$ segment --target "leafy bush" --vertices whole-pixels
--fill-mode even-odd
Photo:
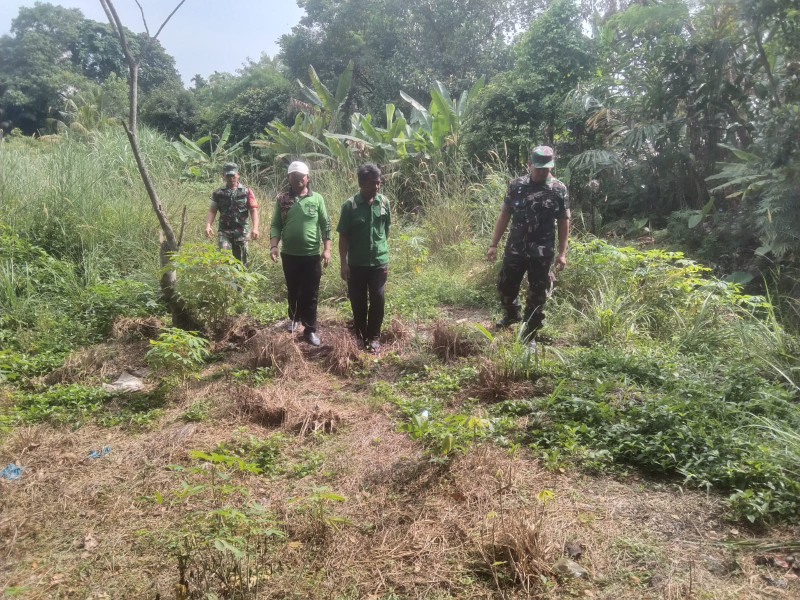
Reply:
[[[147,360],[151,367],[157,370],[163,370],[184,376],[201,368],[205,361],[210,355],[208,348],[209,341],[197,335],[197,332],[191,332],[176,328],[165,328],[156,340],[150,340],[151,347],[146,356]]]
[[[220,250],[209,244],[187,244],[182,247],[180,251],[172,256],[169,268],[175,270],[177,275],[176,289],[192,312],[204,322],[213,327],[221,323],[226,316],[234,314],[237,308],[241,308],[256,302],[256,286],[262,277],[250,271],[228,251]]]

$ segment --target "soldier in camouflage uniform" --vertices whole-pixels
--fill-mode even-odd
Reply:
[[[212,194],[205,226],[205,233],[208,238],[213,235],[212,224],[218,211],[220,215],[218,238],[218,248],[231,250],[235,258],[246,264],[248,257],[248,239],[256,240],[259,236],[259,225],[258,204],[251,189],[239,183],[239,176],[238,167],[235,163],[229,162],[224,165],[223,170],[226,185],[215,190]],[[248,231],[248,215],[252,222],[252,231]]]
[[[498,243],[511,221],[511,228],[497,282],[500,301],[506,313],[496,324],[502,328],[524,320],[527,339],[532,342],[544,319],[543,308],[554,276],[550,269],[555,261],[555,270],[560,271],[565,267],[570,214],[568,192],[566,186],[549,172],[554,165],[552,148],[538,145],[532,152],[528,165],[529,174],[514,180],[509,184],[494,230],[487,257],[491,262],[496,259]],[[527,271],[528,287],[524,317],[522,313],[519,295],[522,279]],[[558,254],[555,253],[555,225],[556,221],[558,225]]]

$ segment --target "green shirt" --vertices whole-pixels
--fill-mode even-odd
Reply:
[[[371,205],[362,199],[359,193],[344,202],[342,206],[340,219],[336,231],[348,237],[348,246],[347,261],[350,266],[376,266],[388,264],[389,254],[387,240],[391,223],[389,200],[381,194],[376,195]]]
[[[312,192],[306,196],[294,198],[294,202],[284,216],[280,206],[280,199],[276,201],[273,213],[270,231],[270,238],[280,237],[283,243],[282,252],[289,255],[300,256],[312,256],[320,254],[320,246],[321,240],[330,240],[330,223],[323,197],[318,193]]]

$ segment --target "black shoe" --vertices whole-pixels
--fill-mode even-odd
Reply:
[[[311,332],[305,331],[303,336],[306,341],[313,346],[320,346],[321,342],[319,336],[315,332]]]
[[[522,320],[521,315],[506,314],[502,318],[498,320],[495,324],[497,328],[506,328],[512,325],[512,324],[520,322]]]
[[[287,326],[287,331],[291,333],[293,333],[298,329],[300,325],[300,321],[289,320]]]

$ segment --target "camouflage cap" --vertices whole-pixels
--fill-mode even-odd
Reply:
[[[222,172],[223,172],[223,175],[229,175],[238,173],[238,165],[233,162],[229,162],[224,164]]]
[[[530,161],[535,168],[554,168],[554,153],[552,148],[548,146],[536,146],[531,153]]]

